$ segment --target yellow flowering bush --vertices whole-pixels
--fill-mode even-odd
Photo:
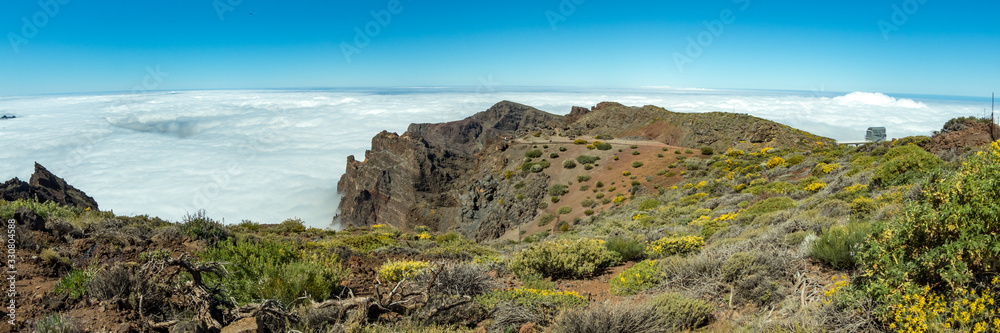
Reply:
[[[718,217],[713,220],[715,221],[728,221],[736,219],[738,216],[739,212],[735,212],[733,213],[723,214]]]
[[[658,262],[654,260],[644,260],[625,270],[616,277],[609,281],[611,294],[622,296],[631,295],[656,286],[660,284],[665,274],[660,272]]]
[[[918,200],[907,202],[904,212],[897,218],[876,220],[872,222],[872,230],[859,257],[864,278],[860,291],[881,302],[883,315],[892,316],[901,311],[902,322],[895,323],[899,328],[932,329],[938,321],[946,328],[964,331],[990,330],[997,313],[995,305],[996,279],[989,285],[982,285],[983,277],[996,276],[1000,253],[1000,187],[996,186],[1000,175],[1000,144],[993,143],[989,149],[967,159],[960,169],[927,184]],[[920,309],[940,302],[948,310],[947,318],[932,319],[934,311],[926,311],[926,320],[920,318]]]
[[[817,177],[822,176],[828,174],[833,171],[839,169],[842,165],[835,163],[818,163],[814,168],[812,174]]]
[[[771,169],[772,168],[779,167],[785,165],[786,161],[781,157],[777,157],[777,156],[768,160],[766,163],[767,168]]]
[[[422,232],[417,235],[418,239],[422,240],[426,240],[434,238],[433,237],[430,233],[426,232]]]
[[[836,298],[843,288],[847,287],[850,283],[850,281],[846,275],[839,276],[840,280],[838,282],[838,276],[835,275],[830,278],[835,282],[824,292],[824,303],[829,304],[833,302]]]
[[[861,197],[853,200],[850,205],[851,210],[852,214],[866,214],[872,211],[876,208],[875,202],[871,198]]]
[[[730,149],[729,148],[725,154],[725,155],[729,157],[738,157],[744,155],[744,151],[740,150],[736,150],[731,148]]]
[[[476,297],[475,302],[483,306],[489,310],[504,302],[508,302],[524,306],[534,306],[545,303],[554,305],[558,308],[573,308],[587,305],[587,300],[577,292],[573,291],[560,291],[543,289],[521,288],[512,288],[508,289],[497,290]]]
[[[860,184],[854,184],[843,189],[844,192],[852,193],[857,192],[863,191],[868,189],[868,185]]]
[[[616,263],[620,260],[618,254],[606,249],[604,240],[596,239],[580,239],[574,240],[562,239],[535,244],[513,255],[509,260],[508,269],[519,277],[535,273],[554,278],[568,278],[585,277]]]
[[[701,181],[693,187],[696,189],[699,189],[705,186],[706,186],[706,181]]]
[[[395,283],[405,279],[411,278],[430,268],[430,264],[422,261],[388,261],[381,266],[378,271],[378,276],[385,282]]]
[[[647,244],[646,251],[648,256],[657,258],[675,255],[684,255],[700,251],[704,245],[704,238],[697,236],[689,236],[679,237],[665,237]]]
[[[484,266],[490,266],[503,265],[505,261],[500,257],[496,255],[484,255],[480,256],[476,256],[473,260],[473,263]]]
[[[631,172],[629,171],[624,171],[622,172],[623,176],[630,176],[631,174]]]
[[[998,278],[994,277],[990,286],[980,292],[963,288],[956,289],[950,297],[938,293],[925,286],[914,293],[903,295],[901,303],[893,304],[892,321],[888,327],[898,332],[918,332],[950,330],[969,332],[993,332],[1000,331],[1000,315],[997,311],[997,290]]]
[[[807,185],[805,188],[806,191],[815,192],[819,191],[825,188],[828,185],[824,182],[817,182]]]

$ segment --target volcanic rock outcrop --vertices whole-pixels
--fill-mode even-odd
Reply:
[[[530,131],[549,129],[562,123],[562,118],[527,106],[507,101],[503,101],[484,111],[463,120],[438,124],[412,124],[402,136],[384,131],[373,137],[371,150],[366,151],[364,161],[357,161],[353,155],[348,157],[346,171],[338,183],[338,190],[343,196],[340,204],[338,217],[345,226],[363,226],[382,223],[403,227],[426,225],[439,230],[447,229],[461,221],[459,197],[469,188],[471,177],[475,172],[487,147],[496,147],[487,154],[494,156],[497,150],[506,147],[505,138],[524,135]]]
[[[56,176],[39,164],[35,163],[35,169],[28,183],[14,178],[0,185],[0,200],[13,201],[21,199],[25,200],[37,198],[39,202],[55,202],[59,204],[98,210],[98,205],[96,201],[82,191],[68,184],[61,178]]]

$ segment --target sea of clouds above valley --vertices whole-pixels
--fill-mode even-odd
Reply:
[[[202,208],[212,217],[234,224],[244,219],[273,224],[292,217],[302,218],[309,226],[328,227],[339,200],[335,184],[344,171],[346,156],[354,154],[361,160],[372,136],[383,130],[402,133],[410,123],[455,121],[483,110],[501,100],[511,100],[557,114],[566,114],[573,105],[589,107],[603,101],[615,101],[628,105],[656,105],[678,112],[703,112],[720,111],[746,113],[844,141],[862,140],[868,126],[885,126],[889,136],[928,135],[955,116],[981,115],[988,102],[965,99],[920,98],[895,98],[883,94],[858,92],[846,94],[772,91],[696,90],[663,88],[582,90],[554,89],[504,89],[491,87],[436,89],[430,88],[394,89],[186,91],[139,94],[57,95],[0,98],[0,114],[14,114],[17,119],[0,121],[0,179],[29,178],[35,161],[95,198],[103,209],[120,214],[147,214],[175,221]]]

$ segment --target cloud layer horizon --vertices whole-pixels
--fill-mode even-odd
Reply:
[[[381,130],[402,133],[410,123],[431,123],[458,120],[483,110],[502,100],[510,100],[557,114],[567,114],[572,105],[590,107],[605,100],[630,105],[655,105],[679,112],[707,112],[716,111],[746,113],[842,141],[861,141],[868,126],[886,126],[889,137],[928,135],[952,117],[981,115],[983,103],[958,100],[897,98],[880,93],[856,92],[845,94],[796,92],[645,88],[638,89],[517,91],[480,87],[476,89],[263,90],[155,92],[138,95],[122,94],[88,94],[0,98],[0,114],[13,114],[19,118],[0,122],[0,135],[6,148],[0,151],[0,179],[29,178],[35,160],[95,198],[103,209],[126,215],[146,214],[176,221],[203,208],[209,216],[233,224],[245,219],[263,223],[277,223],[297,216],[313,227],[329,227],[339,199],[335,188],[349,154],[362,159],[372,137]]]

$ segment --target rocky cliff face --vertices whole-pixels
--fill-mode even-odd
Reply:
[[[530,174],[516,181],[503,181],[491,175],[487,175],[482,179],[475,179],[469,184],[460,198],[460,204],[456,223],[462,233],[480,241],[498,238],[509,229],[527,221],[534,219],[539,203],[546,199],[546,193],[549,177],[543,174]]]
[[[366,151],[364,162],[349,156],[347,170],[338,183],[338,190],[343,194],[337,219],[346,226],[363,226],[381,223],[402,227],[427,225],[440,231],[462,222],[465,213],[458,214],[459,207],[468,207],[459,200],[472,180],[482,177],[476,167],[486,147],[505,148],[504,137],[523,135],[528,132],[551,128],[562,123],[562,118],[521,104],[505,101],[463,120],[439,124],[412,124],[403,135],[383,132],[373,138],[372,149]],[[463,208],[462,212],[477,211],[477,208]]]
[[[37,198],[41,202],[47,202],[51,201],[64,205],[74,206],[84,208],[98,209],[98,204],[94,199],[83,192],[68,184],[61,178],[56,176],[39,164],[35,162],[35,169],[28,183],[14,178],[0,185],[0,199],[8,201]]]

